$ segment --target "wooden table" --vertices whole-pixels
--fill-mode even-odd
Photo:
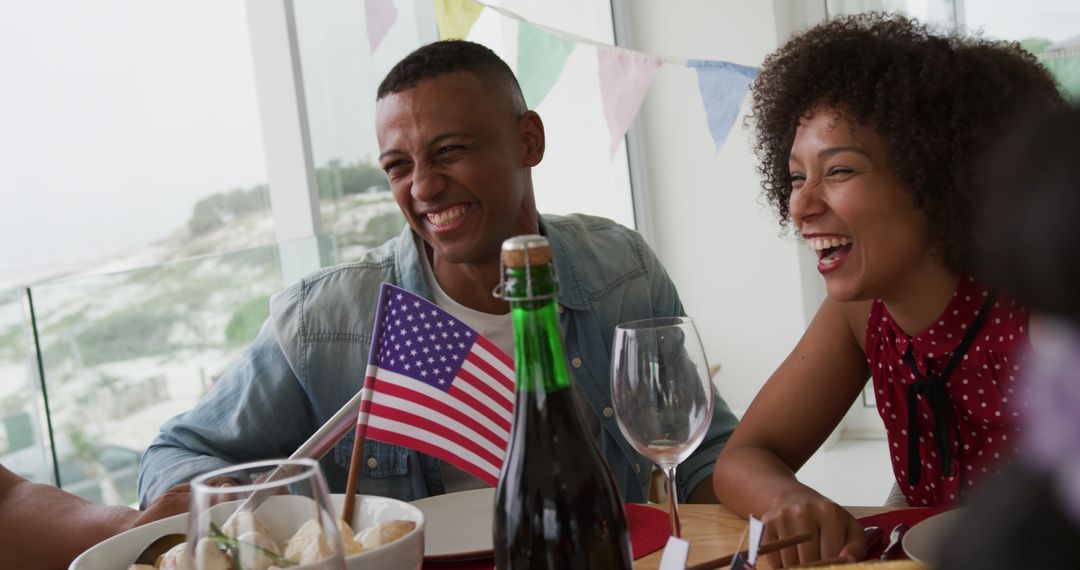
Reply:
[[[687,504],[679,507],[682,526],[682,538],[690,542],[689,564],[695,564],[730,554],[736,552],[748,522],[738,517],[725,507],[720,505]],[[662,549],[635,562],[635,570],[654,570],[658,568],[663,553]],[[892,510],[887,507],[847,507],[848,511],[858,518]],[[760,567],[769,568],[767,561],[759,561]],[[667,505],[656,505],[657,508],[665,509]]]

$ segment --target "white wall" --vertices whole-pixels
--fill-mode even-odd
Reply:
[[[723,366],[717,385],[731,407],[743,410],[800,337],[806,325],[798,246],[792,238],[781,235],[775,217],[760,198],[760,181],[750,143],[750,133],[742,126],[742,115],[718,154],[709,133],[693,69],[665,64],[658,73],[637,120],[642,125],[655,248],[679,288],[688,313],[697,320],[710,361]],[[721,59],[757,67],[778,44],[777,19],[771,2],[737,2],[730,0],[666,0],[662,2],[627,2],[632,27],[626,47],[656,54],[705,59]]]

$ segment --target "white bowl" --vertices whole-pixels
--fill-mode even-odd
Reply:
[[[423,562],[425,518],[421,511],[408,503],[385,497],[358,495],[351,525],[356,532],[370,527],[379,522],[391,520],[411,520],[417,523],[414,530],[390,544],[345,558],[348,570],[386,568],[420,570]],[[186,534],[188,514],[184,513],[135,528],[105,540],[84,552],[72,562],[68,570],[110,570],[127,568],[144,548],[160,536],[172,533]],[[335,494],[330,497],[336,511],[340,513],[344,500],[344,494]],[[273,507],[272,496],[263,508]],[[275,525],[269,522],[270,517],[266,517],[273,533]],[[278,521],[282,517],[272,517]]]

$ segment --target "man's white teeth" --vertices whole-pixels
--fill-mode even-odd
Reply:
[[[428,220],[433,224],[437,226],[443,225],[459,217],[464,214],[466,210],[466,206],[458,206],[443,211],[427,215]]]
[[[850,244],[851,240],[845,237],[818,238],[816,237],[807,240],[811,248],[816,251],[820,251],[825,249],[839,247]]]

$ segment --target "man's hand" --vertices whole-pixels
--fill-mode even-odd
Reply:
[[[191,489],[189,483],[183,483],[170,488],[144,510],[139,512],[137,517],[131,522],[130,527],[132,528],[175,515],[188,512],[190,505]],[[239,485],[238,481],[232,478],[224,477],[219,477],[207,481],[212,485],[221,487]]]

